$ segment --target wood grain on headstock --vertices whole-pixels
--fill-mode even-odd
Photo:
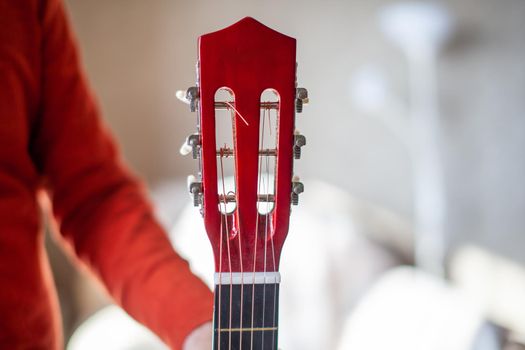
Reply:
[[[225,29],[201,36],[199,40],[199,75],[200,119],[202,150],[203,212],[206,229],[214,249],[216,270],[221,266],[221,272],[241,271],[241,265],[245,271],[277,271],[280,253],[288,228],[290,212],[290,201],[292,174],[294,133],[296,72],[296,40],[270,29],[252,18],[247,17]],[[235,162],[235,191],[236,208],[233,213],[224,216],[219,209],[219,196],[217,163],[215,103],[215,93],[222,88],[230,89],[234,96],[234,110],[243,117],[234,116],[233,151]],[[261,96],[266,89],[275,89],[279,99],[277,126],[274,208],[269,214],[260,214],[257,209],[258,192],[260,108]],[[272,250],[265,248],[265,238],[274,240]],[[225,249],[219,250],[222,243],[225,248],[227,239],[231,241],[229,256]],[[229,232],[223,232],[226,225]],[[221,232],[221,219],[223,227]]]

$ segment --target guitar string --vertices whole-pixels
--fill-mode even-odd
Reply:
[[[225,237],[227,245],[228,260],[230,277],[229,290],[230,288],[229,295],[229,341],[228,339],[229,345],[229,349],[231,349],[231,340],[232,318],[232,292],[233,288],[232,283],[232,275],[231,252],[229,238],[230,232],[228,224],[226,194],[224,176],[223,153],[221,150],[220,155],[220,159],[221,177],[223,197],[224,213],[221,213],[225,223],[226,232]]]
[[[243,330],[243,316],[244,294],[244,280],[243,275],[244,277],[243,260],[243,254],[241,239],[242,234],[241,229],[239,224],[239,232],[237,232],[239,253],[239,258],[241,274],[240,295],[240,329]],[[231,116],[233,132],[233,140],[237,139],[236,138],[236,128],[234,127],[235,123],[235,115],[238,113],[247,126],[249,126],[248,122],[240,115],[236,109],[232,106],[233,111]],[[242,347],[242,343],[243,331],[239,331],[239,349],[243,348]],[[236,145],[231,145],[233,149]],[[235,177],[234,182],[235,184]]]
[[[270,191],[270,157],[266,156],[266,173],[267,177],[266,184],[266,196],[267,194],[266,203],[267,208],[266,212],[269,213],[270,211],[270,203],[269,199]],[[274,290],[273,299],[273,308],[272,327],[275,327],[275,320],[276,312],[275,308],[276,304],[276,295],[277,283],[273,283]],[[269,239],[271,246],[273,268],[276,272],[276,264],[274,244],[273,235]],[[268,119],[268,126],[270,135],[272,135],[272,129],[271,116],[272,118],[271,110],[269,110],[267,115]],[[270,216],[267,213],[266,218],[266,231],[268,236],[269,225],[268,221]],[[272,331],[272,348],[275,343],[275,333],[276,332]],[[277,111],[276,114],[276,121],[275,125],[277,128]],[[275,176],[273,179],[275,188]],[[275,202],[274,205],[272,209],[273,211],[275,208]],[[274,165],[274,172],[275,170],[275,163]]]
[[[264,188],[265,186],[266,198],[265,231],[264,264],[264,281],[266,281],[267,271],[267,253],[268,235],[269,227],[268,223],[270,207],[269,196],[270,169],[269,164],[270,159],[268,154],[264,155],[260,154],[259,176],[258,192],[260,192],[261,183]],[[222,256],[222,236],[223,226],[225,223],[226,229],[226,236],[228,255],[228,261],[230,270],[229,317],[229,350],[231,346],[232,339],[231,335],[232,323],[232,282],[231,253],[229,241],[229,231],[227,213],[226,206],[227,208],[226,194],[224,177],[223,152],[220,152],[221,179],[223,196],[224,212],[221,216],[221,231],[220,256]],[[255,266],[257,249],[259,213],[257,210],[256,233],[252,287],[251,350],[253,348],[254,299],[255,293]],[[261,142],[261,150],[264,143],[265,118],[268,118],[269,131],[271,136],[271,111],[263,108],[263,120]],[[276,308],[276,291],[277,287],[274,282],[273,309],[273,326],[275,326]],[[241,277],[241,301],[240,320],[242,329],[243,298],[244,296],[243,289],[244,281]],[[263,327],[265,322],[266,283],[263,283]],[[270,237],[272,254],[273,265],[275,270],[276,265],[275,252],[273,237]],[[227,104],[231,107],[232,119],[232,126],[234,121],[234,115],[239,113],[230,103]],[[221,301],[221,289],[222,282],[220,273],[219,278],[219,300]],[[238,233],[239,251],[242,252],[240,232]],[[262,176],[263,164],[266,171],[266,180]],[[242,330],[240,333],[239,347],[242,348]],[[272,330],[272,347],[275,341],[275,332]],[[220,319],[220,312],[221,302],[219,302],[219,330],[221,326]],[[219,272],[222,273],[222,259],[220,259],[219,268]],[[241,259],[241,276],[243,276],[243,268]],[[262,335],[262,346],[264,349],[264,335]],[[218,335],[220,348],[220,330]],[[244,118],[240,116],[245,123],[248,124]],[[265,162],[260,162],[264,156]]]
[[[231,102],[227,101],[225,101],[225,104],[234,111],[235,111],[236,115],[238,115],[246,125],[247,126],[249,126],[249,124],[245,118],[240,114]]]
[[[218,287],[217,285],[218,291],[218,312],[216,329],[217,335],[217,350],[220,350],[221,344],[221,335],[222,331],[221,326],[222,325],[221,320],[222,310],[221,312],[222,300],[222,267],[223,259],[222,261],[223,253],[223,240],[224,216],[220,214],[220,218],[219,243],[219,270]],[[214,110],[215,116],[216,116],[218,111]],[[220,212],[220,199],[219,201],[219,214]],[[215,347],[212,348],[215,349]]]
[[[277,292],[277,283],[274,283],[273,306],[273,318],[272,327],[276,327],[276,314]],[[271,245],[273,264],[274,270],[277,271],[276,259],[275,254],[275,250],[273,236],[270,239]],[[275,131],[276,142],[275,147],[277,150],[277,144],[278,140],[277,139],[278,113],[277,110],[275,116],[276,120],[275,125],[276,130]],[[275,181],[276,181],[275,177],[277,157],[276,157],[274,161],[274,193],[276,192],[275,185],[276,185]],[[271,136],[271,110],[268,114],[268,119],[270,134]],[[268,182],[270,181],[269,176],[269,162],[271,158],[267,157]],[[272,347],[275,343],[275,331],[272,331]],[[275,201],[272,209],[275,210]],[[267,197],[267,206],[269,206],[269,202]],[[269,195],[269,191],[266,191],[267,195]]]
[[[219,152],[220,158],[221,179],[223,196],[224,212],[221,216],[221,246],[220,250],[222,251],[222,234],[224,222],[226,226],[226,236],[230,274],[229,312],[229,349],[231,349],[232,335],[231,337],[232,327],[232,309],[233,291],[232,293],[233,285],[231,258],[231,251],[229,241],[229,231],[227,214],[227,205],[225,183],[224,176],[223,151]],[[243,320],[244,288],[244,281],[241,279],[240,308],[240,329],[243,329]],[[231,103],[226,103],[230,107],[232,125],[233,133],[235,133],[234,122],[234,117],[238,112]],[[239,252],[242,252],[241,233],[238,233]],[[244,268],[243,270],[242,253],[241,256],[240,266],[241,272],[241,276],[243,276]],[[241,330],[239,340],[239,348],[242,347],[242,332]],[[219,300],[222,301],[221,294],[221,287],[219,287]],[[249,125],[243,117],[239,114],[240,117],[246,125]],[[222,258],[221,260],[219,269],[222,273]],[[221,275],[219,276],[219,285],[222,286]],[[220,329],[220,317],[219,315],[219,331]],[[219,314],[220,312],[220,306],[221,302],[219,302]],[[253,330],[253,321],[251,327]],[[218,336],[220,338],[220,330]],[[253,335],[252,337],[252,344],[253,342]],[[220,339],[219,341],[219,348],[220,346]],[[220,254],[222,257],[222,252]]]
[[[268,240],[269,242],[270,240],[272,257],[273,268],[276,272],[277,268],[275,255],[274,236],[269,237],[269,221],[270,217],[269,212],[275,209],[275,201],[270,211],[270,199],[269,201],[270,192],[270,157],[266,155],[264,164],[266,171],[266,181],[263,181],[265,187],[266,199],[265,233],[265,276],[266,274],[267,264],[266,259],[268,254],[267,249]],[[273,283],[274,291],[273,296],[272,327],[275,327],[276,319],[277,286],[277,283]],[[269,134],[272,135],[272,125],[271,120],[272,116],[270,108],[267,113],[263,118],[268,120],[268,124]],[[266,285],[265,283],[263,295],[264,304],[266,307]],[[272,348],[275,343],[275,331],[272,330]],[[276,120],[275,124],[276,129],[275,134],[277,139],[277,110],[276,113]],[[263,314],[263,322],[264,324],[266,316],[264,307]],[[277,158],[275,158],[274,169],[275,170]],[[275,176],[273,180],[275,188]],[[277,142],[276,140],[275,148],[277,148]],[[263,345],[264,343],[264,337],[263,339]]]
[[[228,262],[230,274],[229,293],[229,349],[231,349],[231,344],[232,314],[232,275],[231,254],[229,238],[230,232],[228,224],[228,219],[225,213],[222,213],[222,217],[224,218],[225,228],[226,228],[225,237],[227,245]],[[224,179],[223,163],[223,159],[222,153],[220,157],[221,171],[221,178],[223,193],[223,200],[225,211],[226,213],[226,206],[227,204],[226,199]]]
[[[266,312],[266,288],[267,264],[267,258],[268,236],[268,213],[265,216],[265,231],[264,240],[265,244],[264,249],[264,268],[263,299],[263,305],[262,324],[264,328],[266,319],[265,310]],[[262,178],[263,187],[265,188],[265,191],[267,194],[268,190],[267,180],[268,176],[268,167],[266,167],[266,179]],[[264,123],[267,117],[270,113],[265,111],[263,118],[263,129],[265,128]],[[262,169],[266,163],[267,157],[269,156],[265,155],[265,162],[260,165]],[[264,333],[262,336],[262,347],[264,350]],[[268,201],[267,204],[267,210],[268,208]]]
[[[250,338],[251,336],[250,345],[250,350],[253,350],[254,324],[254,317],[255,295],[255,281],[256,263],[258,238],[259,224],[259,212],[257,207],[257,217],[255,231],[255,239],[254,254],[253,265],[252,286],[251,325]],[[258,183],[257,194],[259,194],[261,186],[262,165],[262,152],[258,156]],[[259,149],[263,150],[262,149],[264,145],[264,119],[265,111],[263,108],[263,123],[262,127],[260,145]],[[264,327],[264,324],[261,326]],[[258,202],[257,205],[258,208]]]
[[[224,217],[221,215],[220,233],[219,238],[220,242],[219,243],[219,272],[218,295],[218,320],[217,331],[218,335],[217,344],[217,349],[220,350],[221,340],[221,332],[222,334],[221,325],[221,316],[222,294],[222,267],[223,245],[223,232],[224,222],[223,224]]]

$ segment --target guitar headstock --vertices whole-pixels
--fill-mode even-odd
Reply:
[[[296,40],[270,29],[252,18],[248,17],[222,30],[199,37],[199,60],[197,66],[197,86],[189,88],[183,97],[190,105],[191,110],[197,112],[197,132],[188,137],[183,147],[184,153],[191,153],[200,165],[198,174],[189,178],[188,184],[195,206],[200,207],[206,229],[214,251],[216,271],[220,273],[251,272],[267,272],[278,271],[280,252],[287,234],[292,204],[296,205],[304,186],[293,175],[293,160],[300,158],[301,148],[307,140],[295,130],[295,114],[302,111],[303,103],[307,102],[307,90],[296,87]]]

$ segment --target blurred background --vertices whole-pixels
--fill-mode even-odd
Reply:
[[[178,150],[184,138],[195,130],[195,119],[186,106],[175,99],[175,91],[195,84],[198,36],[225,27],[248,15],[274,29],[297,39],[298,83],[308,89],[311,102],[295,122],[308,141],[296,169],[306,186],[303,201],[292,220],[292,230],[283,257],[299,265],[313,255],[293,253],[320,243],[329,259],[315,259],[319,280],[337,303],[320,309],[320,322],[329,328],[315,339],[297,340],[291,331],[283,349],[385,349],[369,334],[387,334],[391,349],[478,349],[517,348],[525,333],[525,2],[521,0],[491,1],[467,0],[403,3],[392,1],[286,1],[66,0],[87,72],[107,120],[130,166],[146,181],[166,228],[181,227],[195,214],[184,208],[191,202],[185,191],[185,177],[195,171],[194,160],[180,156]],[[101,289],[72,267],[50,239],[48,243],[61,300],[66,338],[107,301]],[[414,328],[423,318],[435,334],[410,345],[396,335],[420,333]],[[463,347],[435,343],[455,331],[468,340]],[[283,309],[282,326],[301,315]],[[289,278],[289,290],[300,292],[300,278]],[[452,318],[472,327],[451,326]],[[412,293],[423,297],[419,305]],[[317,303],[305,298],[306,305]]]

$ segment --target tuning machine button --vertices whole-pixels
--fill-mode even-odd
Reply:
[[[182,90],[177,90],[175,94],[175,95],[178,99],[184,103],[188,104],[190,107],[190,111],[194,113],[197,109],[199,97],[199,90],[197,86],[191,86],[193,87],[189,87],[186,91]]]
[[[193,133],[195,134],[190,134],[186,139],[180,149],[180,153],[185,156],[185,155],[192,153],[192,155],[193,159],[197,159],[199,156],[200,144],[201,146],[200,135],[197,133]]]
[[[197,109],[199,97],[199,90],[197,86],[191,86],[193,87],[189,87],[186,91],[180,90],[176,91],[176,97],[183,102],[187,104],[189,104],[191,112],[195,112]]]
[[[303,109],[303,105],[308,103],[309,102],[307,89],[303,88],[296,88],[295,108],[297,113],[301,113]]]
[[[305,136],[296,131],[294,135],[294,139],[293,154],[295,159],[300,159],[301,155],[301,146],[302,148],[306,144],[306,140]]]
[[[292,186],[291,201],[292,205],[298,205],[299,199],[299,194],[304,192],[304,186],[302,182],[300,182],[298,177],[294,176],[292,180]]]
[[[201,205],[202,203],[202,197],[203,189],[202,182],[198,181],[195,177],[194,175],[189,175],[187,179],[187,186],[191,196],[192,196],[193,201],[193,205],[196,207]]]

